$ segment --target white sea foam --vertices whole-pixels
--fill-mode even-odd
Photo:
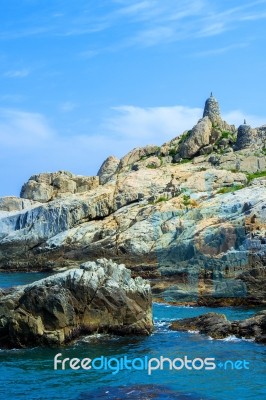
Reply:
[[[225,338],[219,339],[215,339],[223,342],[240,342],[242,341],[253,342],[256,340],[253,338],[246,338],[242,337],[240,338],[234,335],[230,335]],[[213,338],[209,336],[208,335],[208,340],[214,340],[214,338]]]

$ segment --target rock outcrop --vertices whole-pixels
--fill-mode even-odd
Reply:
[[[119,167],[120,172],[121,170],[131,166],[135,163],[150,156],[154,155],[159,151],[159,147],[154,145],[149,145],[140,148],[136,148],[131,151],[120,160]]]
[[[181,147],[180,152],[180,156],[183,158],[191,158],[198,153],[200,149],[210,144],[210,140],[212,129],[212,121],[206,116],[198,122],[193,128],[190,134]]]
[[[22,347],[40,345],[62,345],[82,335],[98,332],[121,334],[137,334],[148,335],[152,330],[153,326],[151,308],[151,297],[150,284],[141,278],[131,279],[131,272],[122,265],[118,265],[110,260],[102,259],[95,262],[88,262],[81,265],[80,269],[75,269],[54,275],[29,285],[14,288],[0,295],[0,347]]]
[[[34,204],[34,201],[28,200],[29,199],[18,198],[14,196],[8,196],[0,198],[0,213],[3,212],[8,212],[21,211],[25,209],[31,208]]]
[[[76,193],[81,193],[86,192],[90,190],[99,186],[99,177],[87,177],[83,176],[75,175],[67,171],[59,171],[55,173],[44,173],[36,175],[31,176],[28,182],[23,185],[20,196],[23,198],[44,203],[48,202],[54,199],[64,197]]]
[[[110,180],[113,177],[117,170],[120,160],[117,158],[113,156],[109,156],[103,163],[100,168],[97,174],[99,177],[100,184],[104,184]]]
[[[181,138],[177,148],[176,161],[177,161],[183,158],[190,159],[198,155],[205,155],[214,152],[223,152],[232,151],[232,146],[235,141],[235,127],[229,125],[224,121],[222,119],[220,113],[219,105],[216,99],[212,95],[206,101],[203,116],[193,128],[191,131],[185,132]]]
[[[216,313],[210,313],[191,318],[177,320],[172,323],[170,327],[171,330],[180,331],[199,331],[199,333],[204,334],[216,339],[222,339],[234,334],[236,337],[250,339],[255,339],[256,342],[266,344],[266,310],[264,310],[247,319],[238,321],[228,321],[225,315]]]
[[[266,271],[266,187],[265,126],[256,129],[256,144],[239,150],[235,150],[236,132],[234,127],[218,121],[218,108],[211,107],[212,99],[206,106],[203,119],[190,131],[165,143],[162,147],[150,146],[134,149],[120,160],[110,157],[103,163],[97,177],[79,177],[69,173],[41,174],[31,178],[22,191],[25,199],[13,199],[16,205],[7,205],[8,201],[4,199],[0,200],[0,268],[7,270],[35,270],[77,266],[83,261],[107,257],[126,264],[136,274],[151,279],[154,296],[169,301],[211,305],[244,304],[265,304]]]

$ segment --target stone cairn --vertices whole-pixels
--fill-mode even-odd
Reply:
[[[246,124],[246,120],[244,120],[244,124],[240,125],[238,129],[237,135],[237,139],[235,147],[235,150],[239,150],[244,149],[254,144],[255,139],[254,136],[254,132],[252,128],[248,125]]]
[[[203,117],[209,117],[209,118],[214,125],[220,124],[221,122],[220,110],[218,101],[215,98],[212,93],[211,93],[210,97],[206,100],[204,110]]]

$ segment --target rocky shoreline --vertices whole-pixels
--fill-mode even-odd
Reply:
[[[190,130],[160,146],[150,145],[132,150],[120,160],[113,156],[108,157],[95,177],[78,176],[66,171],[35,174],[22,186],[20,198],[12,196],[0,198],[0,271],[56,271],[64,269],[78,268],[81,263],[104,258],[125,264],[132,272],[133,277],[140,276],[150,281],[154,298],[173,303],[204,305],[247,305],[251,306],[266,305],[266,125],[255,129],[246,124],[241,125],[238,129],[222,120],[217,100],[212,95],[206,102],[202,119]]]

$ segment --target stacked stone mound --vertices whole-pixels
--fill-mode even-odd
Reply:
[[[222,119],[221,119],[219,103],[218,102],[211,93],[211,96],[206,100],[203,114],[203,118],[206,117],[208,117],[212,123],[212,124],[216,125],[214,124],[218,125],[222,123]]]
[[[241,150],[249,147],[256,143],[256,130],[251,128],[252,127],[246,124],[243,124],[239,126],[237,134],[237,139],[235,147],[235,150]]]
[[[150,284],[146,281],[139,277],[132,279],[130,270],[126,269],[124,265],[119,265],[109,260],[101,259],[94,262],[83,263],[80,268],[57,274],[29,285],[18,287],[0,295],[0,347],[22,347],[40,345],[60,345],[68,342],[82,335],[97,332],[120,334],[139,334],[146,335],[150,333],[153,327],[151,307],[151,295]]]
[[[219,104],[212,94],[206,101],[203,116],[193,128],[193,129],[185,134],[184,140],[181,140],[175,160],[179,162],[181,158],[190,159],[198,155],[210,154],[213,150],[220,148],[224,150],[224,146],[229,148],[230,143],[230,139],[232,139],[235,132],[235,127],[229,125],[221,119]],[[222,138],[224,132],[230,138],[226,140]]]
[[[23,198],[40,202],[45,203],[59,197],[64,197],[76,193],[81,193],[86,192],[90,190],[99,186],[99,178],[95,176],[90,177],[75,175],[67,171],[59,171],[54,173],[43,173],[36,175],[31,176],[28,182],[24,184],[21,190],[20,197]]]

